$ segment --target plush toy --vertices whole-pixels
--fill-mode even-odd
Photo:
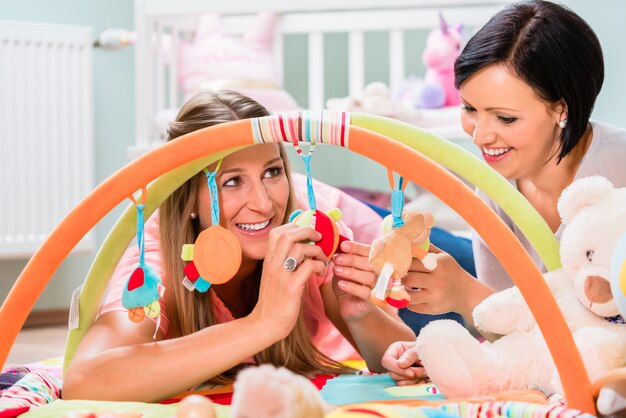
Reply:
[[[263,365],[256,367],[250,367],[238,373],[234,386],[234,391],[231,414],[232,418],[244,418],[248,417],[263,418],[323,418],[328,407],[322,400],[316,387],[311,381],[304,377],[293,373],[284,368],[277,368],[271,365]]]
[[[290,221],[300,226],[310,227],[322,234],[322,238],[318,241],[314,243],[319,246],[327,257],[331,258],[336,252],[340,250],[340,243],[348,239],[340,234],[336,222],[342,219],[342,213],[337,207],[327,213],[317,210],[296,210],[290,216]]]
[[[621,237],[611,257],[611,269],[610,274],[611,290],[615,300],[618,310],[622,316],[626,317],[626,231]]]
[[[329,98],[326,102],[326,107],[330,110],[335,111],[358,112],[367,113],[396,118],[402,120],[407,120],[413,117],[414,110],[406,106],[402,103],[393,99],[388,86],[381,82],[373,82],[366,85],[362,93],[355,96],[350,96],[342,98]]]
[[[425,49],[422,55],[423,62],[427,69],[423,79],[410,77],[395,91],[395,96],[402,102],[412,107],[423,108],[439,108],[447,106],[457,106],[460,102],[458,91],[454,85],[454,62],[460,53],[462,36],[462,25],[449,26],[440,14],[440,26],[430,32],[427,38]]]
[[[626,231],[624,231],[621,236],[615,248],[611,257],[610,272],[610,287],[618,310],[621,316],[626,318]],[[617,375],[605,384],[599,395],[597,407],[599,412],[605,415],[616,415],[621,416],[626,415],[626,369],[621,369],[621,375]]]
[[[558,209],[565,227],[561,239],[561,257],[563,268],[545,274],[545,278],[563,313],[592,381],[608,370],[622,366],[626,363],[626,326],[613,301],[608,280],[610,258],[620,236],[626,229],[626,188],[614,189],[608,180],[597,176],[576,181],[565,190],[559,200]],[[448,320],[430,322],[421,332],[417,339],[415,348],[430,378],[447,397],[479,395],[515,389],[541,389],[546,393],[561,392],[560,381],[550,354],[537,325],[518,288],[512,287],[487,298],[473,310],[474,323],[480,330],[503,336],[492,343],[480,343],[457,322]]]
[[[137,219],[136,223],[137,237],[137,244],[139,252],[139,261],[126,283],[123,289],[122,298],[122,306],[128,310],[129,319],[134,322],[141,322],[146,316],[157,319],[156,323],[155,336],[160,324],[160,307],[159,298],[163,296],[165,289],[159,276],[153,268],[145,262],[144,231],[144,215],[145,203],[147,199],[147,188],[142,188],[142,201],[140,204],[131,194],[130,198],[137,209]]]
[[[427,69],[418,98],[418,107],[433,108],[448,106],[455,106],[460,104],[459,94],[454,85],[454,63],[461,51],[461,37],[462,25],[452,27],[448,25],[444,18],[440,14],[440,27],[430,32],[427,38],[426,45],[422,58]]]
[[[179,403],[175,418],[216,418],[217,416],[213,402],[205,396],[194,394],[187,396]]]
[[[293,98],[281,88],[276,69],[272,50],[274,37],[275,14],[270,12],[261,12],[256,16],[243,35],[236,35],[226,30],[221,23],[221,17],[217,14],[204,14],[199,17],[192,42],[181,42],[178,58],[179,81],[184,93],[188,96],[198,91],[230,89],[238,91],[251,97],[272,111],[285,111],[297,109],[298,105]]]
[[[174,50],[169,34],[163,34],[163,61],[177,66],[178,81],[185,99],[200,91],[234,90],[255,100],[272,112],[290,111],[299,109],[297,102],[287,91],[283,89],[277,74],[273,49],[275,21],[275,14],[270,12],[262,12],[256,15],[243,34],[236,34],[225,28],[219,14],[203,14],[198,17],[193,38],[186,40],[181,40],[178,48]],[[161,138],[166,139],[169,125],[175,118],[178,112],[177,108],[160,109],[154,117],[154,125]],[[173,51],[178,51],[177,56],[171,57]]]
[[[428,252],[430,230],[434,222],[431,214],[411,211],[404,211],[402,215],[403,225],[396,227],[392,226],[393,218],[390,214],[383,222],[383,235],[375,240],[372,244],[369,256],[370,265],[378,276],[378,280],[371,294],[372,301],[377,305],[381,306],[387,303],[398,308],[405,308],[411,299],[400,281],[408,273],[413,257],[418,257],[429,271],[437,267],[435,255]],[[390,280],[393,286],[389,289]]]
[[[221,17],[217,14],[204,14],[199,16],[193,40],[189,42],[183,42],[180,46],[179,57],[179,76],[180,84],[187,93],[199,88],[200,84],[213,80],[227,78],[249,80],[259,80],[276,83],[277,79],[274,68],[271,50],[273,36],[275,17],[273,13],[266,12],[258,14],[253,23],[247,29],[243,36],[236,36],[225,31],[221,22]]]

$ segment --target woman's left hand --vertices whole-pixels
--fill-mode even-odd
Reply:
[[[372,311],[375,307],[370,299],[371,290],[376,282],[377,278],[370,265],[368,260],[370,249],[369,245],[359,243],[351,241],[345,241],[340,245],[343,253],[335,254],[333,259],[334,265],[332,286],[338,301],[341,315],[346,321],[358,319],[362,318]]]

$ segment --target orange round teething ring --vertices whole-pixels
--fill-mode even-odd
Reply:
[[[128,311],[128,315],[129,319],[133,322],[139,323],[140,322],[144,319],[145,315],[145,312],[142,306],[138,308],[130,309]]]
[[[237,272],[241,264],[242,256],[242,252],[240,244],[235,235],[231,232],[219,225],[213,225],[200,233],[194,244],[193,261],[201,277],[212,284],[221,284],[226,282],[232,278]]]

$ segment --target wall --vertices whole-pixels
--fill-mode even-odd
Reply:
[[[611,123],[626,128],[626,106],[623,101],[626,94],[626,52],[624,45],[624,19],[626,15],[626,2],[619,0],[603,0],[599,2],[584,0],[567,0],[562,2],[580,15],[590,24],[596,33],[602,45],[605,61],[605,80],[603,88],[600,94],[593,114],[593,118]]]

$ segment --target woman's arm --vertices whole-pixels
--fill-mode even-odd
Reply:
[[[132,323],[125,312],[111,312],[101,316],[94,324],[81,343],[63,382],[63,399],[80,399],[152,402],[161,400],[201,383],[239,364],[283,337],[273,330],[272,325],[251,315],[228,323],[215,325],[183,337],[167,340],[152,340],[154,322],[144,321],[138,324]]]
[[[312,229],[288,224],[271,230],[268,245],[268,254],[264,263],[257,304],[248,316],[226,323],[214,325],[189,335],[174,339],[153,341],[154,322],[145,320],[138,324],[131,323],[125,312],[110,312],[102,315],[94,324],[81,343],[64,380],[63,395],[65,399],[95,399],[129,401],[156,401],[186,390],[230,369],[288,335],[295,325],[301,307],[302,293],[311,274],[319,274],[325,271],[324,257],[321,248],[300,242],[320,240],[320,234]],[[303,261],[296,271],[290,272],[284,269],[283,262],[289,255]]]
[[[437,254],[437,268],[432,271],[427,271],[419,260],[414,259],[408,274],[403,280],[411,298],[408,309],[414,312],[433,315],[451,312],[456,312],[462,315],[467,324],[473,326],[472,312],[475,307],[486,298],[495,292],[495,290],[476,279],[468,273],[448,254],[431,245],[430,251]]]

